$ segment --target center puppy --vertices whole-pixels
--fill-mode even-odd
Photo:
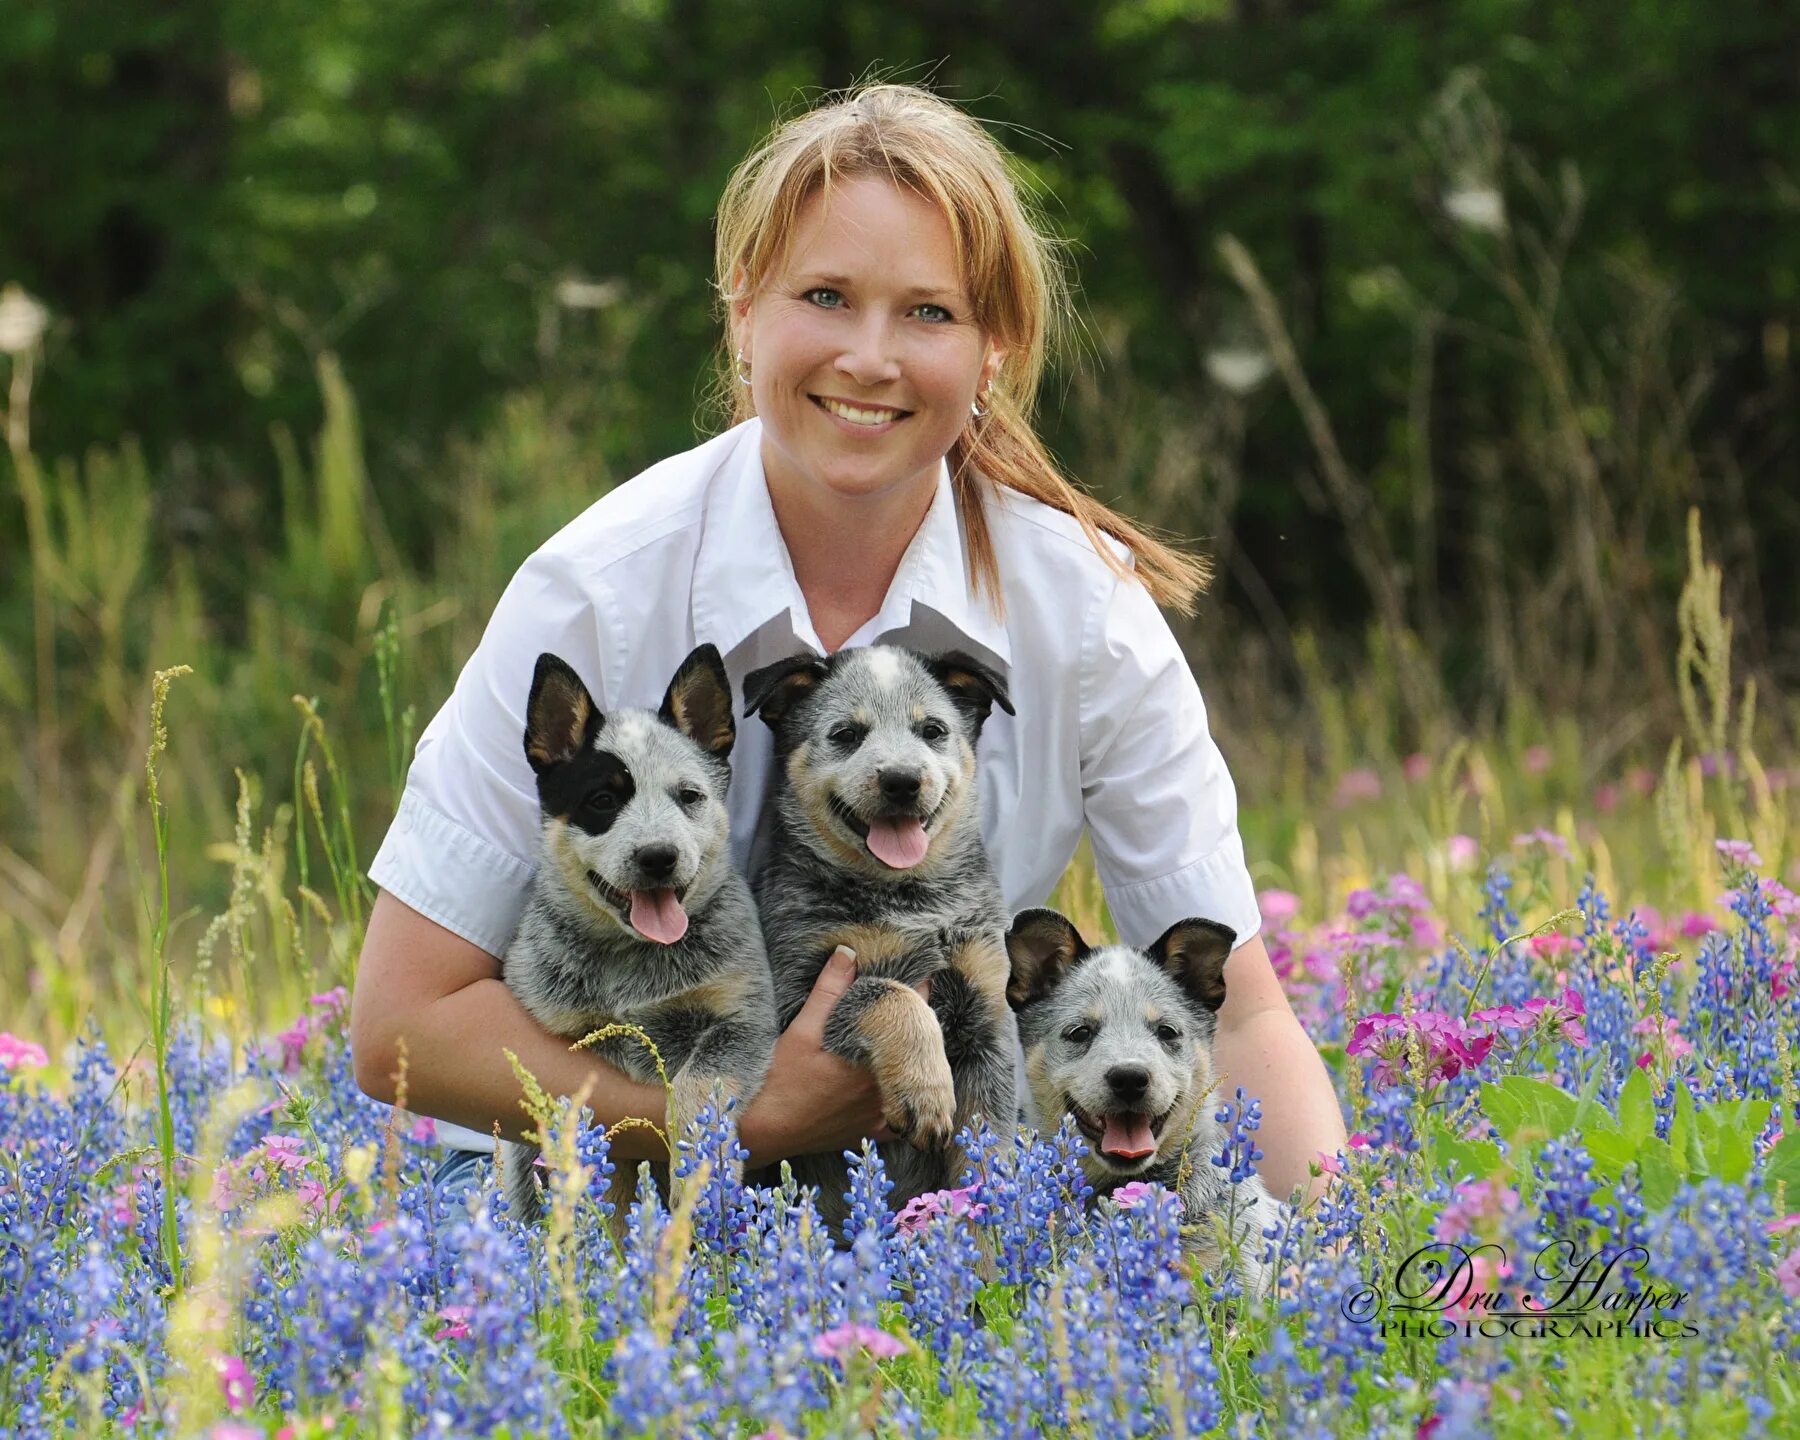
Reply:
[[[543,822],[539,863],[516,936],[502,962],[502,977],[534,1019],[554,1034],[576,1040],[614,1022],[638,1027],[655,1043],[670,1081],[671,1146],[718,1085],[747,1105],[763,1084],[778,1033],[769,973],[752,896],[729,856],[726,797],[736,730],[730,685],[715,646],[693,650],[674,675],[659,711],[625,709],[604,716],[575,672],[552,653],[539,656],[527,706],[525,752],[536,777]],[[515,1219],[533,1219],[541,1210],[532,1146],[508,1140],[503,1151],[508,1202]],[[617,1035],[594,1044],[593,1053],[642,1083],[659,1079],[652,1057],[634,1037]],[[621,1221],[636,1167],[620,1164],[614,1174],[614,1218]],[[666,1165],[656,1174],[666,1191]]]
[[[802,1008],[826,960],[840,944],[856,952],[857,977],[826,1022],[825,1048],[873,1071],[883,1096],[885,1124],[901,1141],[881,1146],[896,1209],[921,1193],[954,1184],[965,1161],[952,1137],[976,1115],[1007,1128],[1015,1122],[1015,1026],[1006,1000],[1008,912],[980,838],[975,747],[993,705],[1013,714],[1004,683],[992,669],[957,651],[935,656],[878,645],[823,658],[802,654],[752,673],[745,681],[745,714],[760,714],[774,732],[773,819],[768,860],[754,882],[781,1025],[787,1026]],[[848,1166],[836,1153],[792,1158],[796,1178],[818,1186],[821,1214],[840,1231]],[[930,978],[928,1003],[912,986]]]

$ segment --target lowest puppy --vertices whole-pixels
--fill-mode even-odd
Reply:
[[[536,778],[543,819],[540,860],[516,937],[503,960],[503,978],[532,1016],[552,1034],[577,1039],[615,1022],[636,1026],[652,1038],[671,1081],[671,1145],[718,1084],[746,1104],[763,1084],[777,1035],[773,995],[756,912],[748,887],[729,859],[726,797],[735,726],[730,685],[715,646],[700,646],[680,665],[657,712],[627,709],[603,717],[580,678],[554,654],[539,656],[528,702],[525,749]],[[535,1218],[541,1207],[533,1145],[507,1141],[503,1155],[509,1204],[516,1219]],[[621,1035],[596,1043],[593,1052],[637,1081],[656,1081],[655,1062],[636,1038]],[[615,1219],[632,1188],[630,1166],[615,1171]],[[658,1178],[666,1190],[667,1167],[658,1166]]]
[[[1041,1132],[1052,1132],[1070,1115],[1089,1144],[1083,1169],[1100,1196],[1132,1181],[1153,1181],[1179,1191],[1187,1248],[1207,1264],[1219,1261],[1221,1229],[1236,1245],[1238,1278],[1252,1294],[1264,1288],[1263,1229],[1282,1219],[1282,1209],[1255,1174],[1234,1186],[1211,1160],[1223,1147],[1225,1132],[1208,1097],[1215,1084],[1213,1049],[1217,1012],[1225,998],[1224,968],[1236,934],[1213,920],[1187,919],[1173,925],[1146,951],[1123,945],[1089,948],[1068,918],[1050,909],[1031,909],[1018,914],[1006,939],[1012,966],[1009,999],[1018,1012],[1033,1122]]]
[[[872,1069],[883,1096],[885,1124],[901,1141],[881,1146],[896,1208],[926,1191],[954,1184],[965,1161],[952,1136],[977,1114],[1008,1128],[1015,1122],[1015,1027],[1005,999],[1007,911],[980,837],[974,748],[993,704],[1013,713],[1004,685],[993,671],[960,652],[927,657],[895,646],[841,651],[828,660],[798,655],[746,678],[746,714],[760,713],[775,733],[774,818],[770,857],[755,882],[781,1023],[792,1022],[835,946],[855,951],[858,976],[826,1022],[825,1048]],[[847,1167],[840,1153],[794,1157],[795,1176],[819,1187],[820,1211],[841,1235]],[[911,987],[929,977],[929,1003]]]

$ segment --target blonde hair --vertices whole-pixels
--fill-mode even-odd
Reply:
[[[1049,348],[1066,340],[1073,316],[1067,277],[1053,239],[1024,199],[1010,159],[979,123],[946,100],[916,86],[876,83],[846,91],[783,123],[732,173],[718,205],[715,279],[725,319],[718,385],[735,425],[756,413],[748,386],[738,384],[729,324],[732,305],[753,295],[780,259],[806,203],[837,180],[880,175],[934,203],[948,223],[980,328],[1008,353],[984,400],[986,414],[971,418],[946,457],[968,546],[971,585],[1003,613],[1000,577],[982,489],[991,483],[1031,497],[1075,518],[1104,561],[1121,577],[1134,573],[1100,538],[1102,532],[1125,545],[1135,558],[1135,574],[1158,603],[1188,613],[1211,577],[1206,561],[1173,547],[1076,487],[1051,457],[1032,426],[1037,394]]]

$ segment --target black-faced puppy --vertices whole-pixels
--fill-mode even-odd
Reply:
[[[1131,1181],[1152,1181],[1177,1190],[1183,1202],[1184,1233],[1190,1252],[1212,1265],[1219,1259],[1221,1220],[1237,1238],[1239,1279],[1253,1293],[1265,1284],[1262,1229],[1281,1217],[1281,1208],[1256,1175],[1234,1186],[1211,1158],[1220,1153],[1228,1132],[1217,1120],[1213,1052],[1217,1013],[1225,998],[1224,970],[1235,932],[1207,919],[1187,919],[1174,925],[1146,951],[1122,945],[1089,948],[1068,918],[1050,909],[1030,909],[1017,916],[1006,939],[1012,968],[1008,997],[1019,1015],[1032,1121],[1041,1133],[1053,1132],[1071,1115],[1089,1145],[1083,1169],[1100,1197]]]
[[[882,1092],[886,1125],[903,1140],[881,1147],[897,1205],[956,1181],[965,1160],[952,1138],[977,1113],[1003,1128],[1015,1123],[1014,1024],[1006,1002],[1005,902],[981,841],[974,747],[994,704],[1012,714],[1004,683],[992,669],[959,652],[931,657],[893,646],[841,651],[829,659],[803,654],[754,673],[745,680],[746,714],[762,714],[775,736],[774,819],[768,859],[755,884],[782,1025],[793,1021],[835,946],[856,951],[858,975],[826,1023],[826,1048],[872,1069]],[[845,1162],[838,1153],[794,1159],[796,1176],[820,1187],[820,1208],[836,1228],[844,1217]],[[911,987],[929,976],[930,1002]]]
[[[731,691],[718,651],[709,643],[690,654],[672,679],[659,711],[624,709],[603,716],[575,671],[551,653],[539,656],[527,707],[525,753],[536,776],[542,819],[539,863],[516,936],[503,960],[503,978],[534,1018],[553,1034],[576,1040],[614,1022],[637,1026],[656,1044],[671,1083],[671,1144],[718,1085],[747,1105],[762,1085],[778,1033],[771,982],[754,903],[729,854],[726,798],[736,729]],[[508,1141],[504,1153],[508,1200],[517,1219],[540,1213],[534,1146]],[[596,1042],[593,1052],[640,1082],[658,1080],[652,1056],[630,1036]],[[634,1166],[617,1167],[614,1202],[631,1194]],[[667,1188],[666,1165],[657,1178]]]

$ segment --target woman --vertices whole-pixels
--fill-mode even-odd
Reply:
[[[732,176],[718,210],[717,262],[735,428],[618,486],[544,546],[515,576],[449,700],[422,736],[396,821],[370,871],[379,886],[354,990],[352,1039],[359,1084],[391,1102],[403,1050],[408,1107],[486,1133],[521,1122],[508,1048],[555,1094],[582,1090],[601,1121],[662,1116],[663,1096],[540,1031],[497,977],[536,853],[537,802],[520,741],[532,663],[546,649],[571,662],[606,708],[654,704],[682,655],[702,640],[717,644],[739,695],[745,673],[808,646],[819,653],[881,641],[978,653],[1008,673],[1017,716],[990,721],[979,751],[984,837],[1012,910],[1044,903],[1086,828],[1120,938],[1142,945],[1183,916],[1209,916],[1237,930],[1215,1053],[1226,1082],[1263,1097],[1263,1174],[1278,1196],[1307,1181],[1307,1160],[1345,1144],[1343,1121],[1324,1066],[1291,1012],[1256,932],[1260,921],[1238,834],[1234,786],[1207,731],[1201,697],[1157,605],[1190,609],[1205,569],[1074,489],[1058,472],[1030,425],[1049,332],[1069,314],[1065,286],[1049,242],[1024,208],[999,147],[956,107],[911,86],[872,86],[785,123]],[[777,1048],[766,1085],[739,1122],[753,1164],[844,1147],[882,1132],[873,1078],[822,1049],[823,1022],[855,971],[840,951]],[[771,743],[764,726],[744,722],[733,757],[732,846],[752,874]],[[656,1136],[639,1126],[617,1135],[620,1159],[658,1157]]]

